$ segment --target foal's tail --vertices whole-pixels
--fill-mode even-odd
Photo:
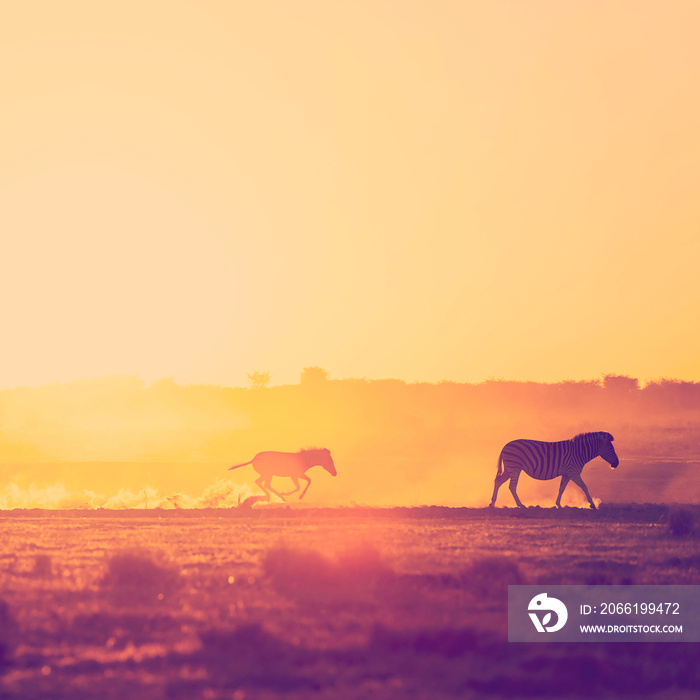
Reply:
[[[497,466],[497,471],[496,478],[503,474],[503,449],[499,456]]]
[[[248,464],[252,464],[253,460],[250,460],[250,461],[230,467],[229,470],[237,469],[237,468],[248,465]]]

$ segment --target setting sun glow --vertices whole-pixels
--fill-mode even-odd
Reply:
[[[0,225],[3,232],[1,385],[6,387],[123,373],[240,386],[253,368],[271,372],[274,384],[293,382],[304,365],[322,365],[336,377],[399,377],[410,381],[591,378],[609,372],[696,379],[700,329],[689,321],[700,303],[695,266],[700,251],[697,230],[699,77],[694,31],[700,19],[697,3],[569,3],[549,2],[337,3],[317,2],[195,3],[150,1],[135,3],[13,3],[3,11],[0,46],[4,68],[0,128]]]

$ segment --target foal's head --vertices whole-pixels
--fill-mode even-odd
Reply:
[[[337,474],[335,466],[329,449],[312,449],[302,451],[306,454],[306,458],[308,466],[320,465],[333,476]]]
[[[331,475],[335,476],[337,473],[333,460],[331,456],[330,450],[326,449],[322,449],[320,456],[320,463]]]

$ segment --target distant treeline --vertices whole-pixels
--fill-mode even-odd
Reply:
[[[296,385],[250,388],[178,384],[166,378],[147,385],[138,378],[125,376],[0,391],[0,461],[14,466],[68,462],[136,462],[157,465],[199,463],[194,472],[177,466],[190,487],[200,489],[232,463],[240,462],[265,449],[294,450],[315,445],[331,448],[349,497],[371,503],[378,492],[393,493],[392,503],[445,502],[445,498],[408,497],[416,490],[450,489],[450,474],[456,481],[472,469],[492,480],[498,454],[504,442],[522,437],[561,441],[583,431],[605,430],[614,434],[620,458],[696,459],[700,442],[700,383],[663,379],[640,386],[635,378],[609,375],[600,380],[545,383],[492,380],[477,384],[455,383],[409,383],[399,380],[330,380],[321,373]]]

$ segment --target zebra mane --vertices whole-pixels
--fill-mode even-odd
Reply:
[[[576,442],[589,438],[597,437],[595,438],[599,439],[605,439],[614,440],[613,436],[609,433],[602,431],[596,432],[583,432],[576,435],[571,439]]]
[[[322,448],[312,447],[304,448],[298,452],[304,461],[309,467],[314,466],[320,462],[314,460],[318,459],[319,454],[322,454],[326,452],[326,450]]]

